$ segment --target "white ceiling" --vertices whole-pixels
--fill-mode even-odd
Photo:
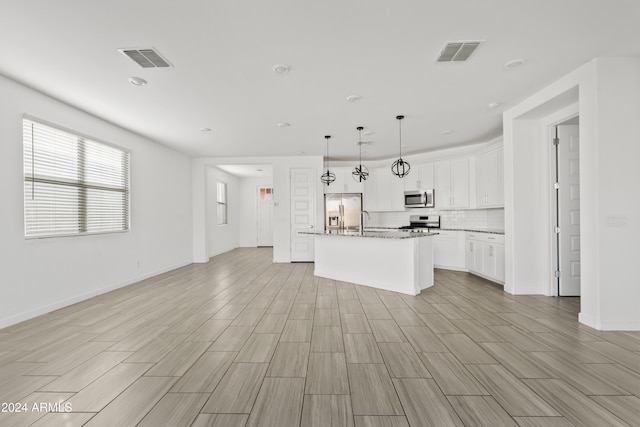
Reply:
[[[640,55],[640,0],[398,0],[323,0],[251,0],[232,2],[205,0],[105,0],[101,2],[81,0],[3,0],[0,9],[0,73],[105,119],[194,156],[323,155],[326,134],[331,134],[330,151],[332,158],[357,159],[357,125],[374,132],[362,158],[377,159],[398,156],[398,126],[394,116],[403,113],[403,153],[421,152],[445,147],[486,141],[501,134],[501,112],[596,56]],[[433,62],[446,40],[485,40],[467,63],[437,63]],[[131,47],[154,47],[175,66],[169,69],[143,69],[116,50]],[[525,58],[525,65],[511,71],[503,65],[514,58]],[[284,76],[272,72],[273,64],[289,64],[292,70]],[[147,86],[135,87],[127,81],[132,75],[147,79]],[[346,97],[355,94],[362,97],[358,103],[347,102]],[[486,108],[492,101],[501,105],[492,111]],[[279,128],[278,122],[289,122],[291,127]],[[212,128],[212,132],[199,132],[202,127]]]

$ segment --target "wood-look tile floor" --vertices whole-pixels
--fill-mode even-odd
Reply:
[[[506,295],[499,286],[466,273],[436,270],[436,285],[415,297],[314,277],[312,264],[273,264],[271,248],[238,249],[213,258],[209,263],[191,265],[0,330],[0,426],[21,426],[329,426],[640,426],[640,333],[599,332],[577,323],[579,299]]]

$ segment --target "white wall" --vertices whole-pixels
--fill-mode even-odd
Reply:
[[[209,226],[207,222],[207,201],[209,197],[206,187],[206,172],[207,168],[215,165],[250,164],[262,165],[267,164],[273,165],[274,211],[274,262],[290,262],[291,258],[290,253],[291,240],[290,225],[290,169],[296,167],[310,167],[318,177],[316,191],[316,230],[323,222],[322,185],[319,178],[322,170],[322,156],[307,156],[305,157],[242,157],[206,158],[194,159],[192,163],[192,180],[193,227],[192,231],[193,241],[193,256],[194,262],[207,262],[209,258],[208,244],[207,239]]]
[[[240,221],[239,214],[241,210],[240,180],[236,177],[215,167],[210,166],[206,168],[206,222],[207,248],[209,257],[223,253],[238,247],[238,237],[240,226]],[[227,224],[221,225],[217,225],[217,181],[223,182],[227,184]]]
[[[273,179],[269,177],[267,178],[240,178],[240,205],[239,220],[240,224],[239,233],[239,247],[257,247],[257,187],[268,188],[273,188]]]
[[[546,181],[548,171],[541,162],[537,168],[529,164],[544,157],[542,147],[545,138],[540,133],[540,120],[533,120],[531,113],[546,105],[554,105],[555,101],[578,86],[580,123],[581,272],[581,308],[579,320],[592,327],[605,330],[640,330],[640,289],[636,266],[637,258],[636,242],[640,240],[640,200],[637,196],[640,173],[637,163],[640,153],[640,58],[597,58],[504,113],[505,171],[505,227],[507,275],[505,289],[514,293],[544,293],[548,279],[547,248],[543,241],[549,232],[540,216],[548,214],[538,209],[531,209],[531,203],[524,197],[530,192],[534,198],[539,198],[540,184],[535,180]],[[528,126],[531,121],[537,122],[537,128]]]
[[[69,106],[3,77],[0,77],[0,169],[3,173],[0,182],[0,194],[3,204],[0,214],[0,295],[0,327],[9,325],[192,262],[191,215],[191,162],[188,157]],[[23,113],[131,150],[131,229],[128,233],[74,237],[25,240],[23,215],[22,122]]]

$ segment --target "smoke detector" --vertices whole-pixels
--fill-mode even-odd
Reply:
[[[128,57],[143,68],[160,68],[173,67],[158,51],[153,48],[126,48],[117,50]]]
[[[435,62],[462,62],[468,60],[470,57],[480,45],[483,41],[449,41],[451,42],[446,42]]]

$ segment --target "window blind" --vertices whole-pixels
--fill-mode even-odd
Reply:
[[[25,237],[44,237],[125,231],[129,229],[129,152],[30,119],[23,118],[24,186]]]

